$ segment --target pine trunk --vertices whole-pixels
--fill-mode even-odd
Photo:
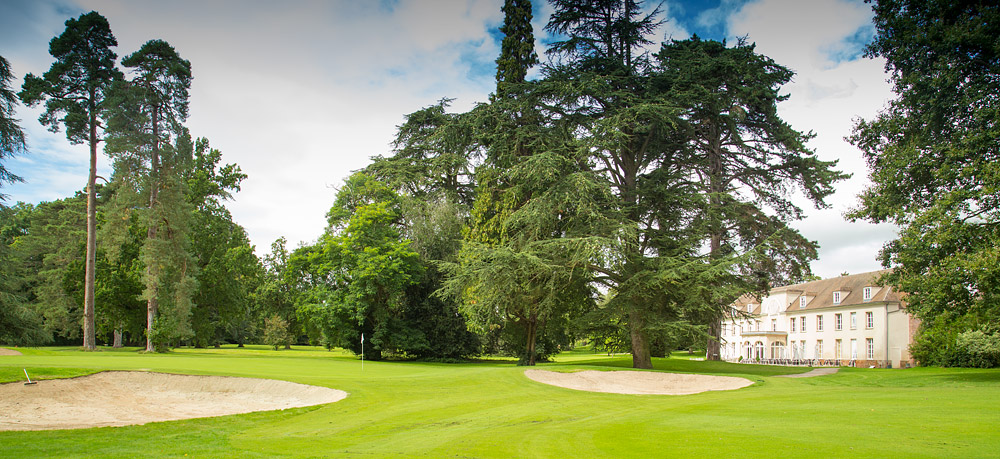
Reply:
[[[647,337],[645,333],[645,321],[642,316],[642,312],[638,311],[635,306],[629,315],[629,320],[631,344],[633,361],[633,368],[640,369],[652,369],[651,355],[649,349],[649,345]]]
[[[88,350],[96,350],[95,311],[96,257],[96,188],[97,146],[98,141],[97,132],[96,107],[91,106],[90,115],[90,168],[87,189],[87,238],[85,268],[84,299],[84,331],[83,349]],[[91,101],[95,97],[92,90]]]
[[[147,234],[147,244],[153,244],[157,235],[157,222],[155,218],[155,210],[157,202],[159,183],[159,153],[158,149],[159,139],[157,109],[152,110],[152,122],[154,139],[151,157],[150,177],[149,181],[150,193],[149,210],[150,216]],[[158,272],[153,266],[153,260],[148,260],[147,273],[147,280],[150,290],[147,302],[147,335],[146,352],[152,352],[156,350],[152,337],[155,318],[158,312]]]
[[[116,329],[113,333],[114,338],[113,341],[113,348],[118,349],[123,347],[122,340],[122,333],[121,331]]]

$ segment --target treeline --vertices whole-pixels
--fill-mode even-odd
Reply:
[[[146,341],[150,350],[183,344],[205,346],[228,342],[266,341],[276,347],[306,342],[346,348],[373,360],[389,356],[451,359],[498,352],[532,365],[583,338],[608,351],[631,352],[635,368],[651,368],[651,358],[680,347],[707,346],[709,358],[717,359],[721,319],[739,294],[806,278],[817,246],[788,225],[803,214],[790,198],[797,191],[819,207],[844,175],[805,146],[812,134],[796,131],[778,116],[779,88],[794,75],[741,39],[732,44],[701,39],[671,40],[652,51],[649,39],[661,24],[660,11],[629,0],[551,1],[554,12],[545,30],[558,39],[549,45],[546,65],[536,56],[530,1],[507,0],[496,88],[489,100],[464,113],[448,112],[448,99],[405,116],[391,152],[347,179],[337,193],[324,234],[314,243],[290,250],[281,239],[262,260],[256,260],[241,227],[233,222],[222,204],[244,177],[235,165],[220,166],[218,152],[183,130],[190,68],[164,41],[153,41],[122,61],[130,74],[110,76],[103,108],[105,152],[114,158],[115,176],[97,193],[96,330],[104,340]],[[42,320],[44,330],[59,339],[79,339],[86,301],[84,195],[35,206],[18,205],[8,211],[3,233],[19,268],[19,295]],[[70,111],[66,123],[68,133],[78,113]],[[29,75],[21,95],[36,85]],[[526,78],[536,66],[538,78]]]

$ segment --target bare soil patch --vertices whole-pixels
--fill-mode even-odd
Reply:
[[[207,417],[309,406],[335,402],[347,397],[347,392],[328,388],[274,380],[232,377],[181,375],[146,372],[109,371],[77,378],[44,380],[30,386],[20,382],[0,385],[0,431],[15,430],[43,430],[135,425],[151,422]]]
[[[645,394],[684,395],[717,390],[733,390],[752,385],[752,381],[743,378],[735,377],[638,371],[596,371],[592,370],[564,373],[541,370],[526,370],[525,375],[534,381],[566,388],[588,391],[624,394]]]
[[[0,348],[0,356],[22,355],[22,353],[16,350],[4,348]]]

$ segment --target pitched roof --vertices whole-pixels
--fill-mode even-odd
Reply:
[[[891,287],[877,285],[879,277],[891,270],[882,270],[844,276],[774,288],[770,291],[771,295],[788,291],[790,303],[788,307],[789,312],[836,307],[859,305],[875,302],[900,302],[900,295]],[[865,287],[872,287],[872,298],[866,301],[863,297],[863,291]],[[803,294],[807,299],[806,308],[799,308],[799,298]],[[840,292],[840,302],[835,304],[833,300],[833,292]]]

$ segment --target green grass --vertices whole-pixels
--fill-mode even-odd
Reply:
[[[778,374],[808,370],[700,361],[683,352],[670,359],[654,359],[656,370],[746,377],[756,384],[740,390],[681,396],[622,395],[581,392],[536,383],[523,376],[523,368],[502,360],[462,364],[403,362],[365,362],[363,372],[360,361],[342,352],[308,347],[279,352],[253,346],[246,349],[183,349],[167,354],[141,354],[132,349],[85,353],[73,348],[22,349],[23,356],[0,356],[0,382],[24,381],[23,367],[35,378],[71,377],[103,370],[141,369],[175,373],[230,375],[279,379],[342,389],[351,395],[341,402],[322,406],[134,426],[38,432],[0,432],[0,457],[526,457],[996,457],[1000,442],[1000,371],[924,368],[902,370],[842,369],[838,374],[815,378],[773,378]],[[566,371],[576,369],[614,370],[630,367],[630,356],[610,356],[576,350],[538,368]]]

